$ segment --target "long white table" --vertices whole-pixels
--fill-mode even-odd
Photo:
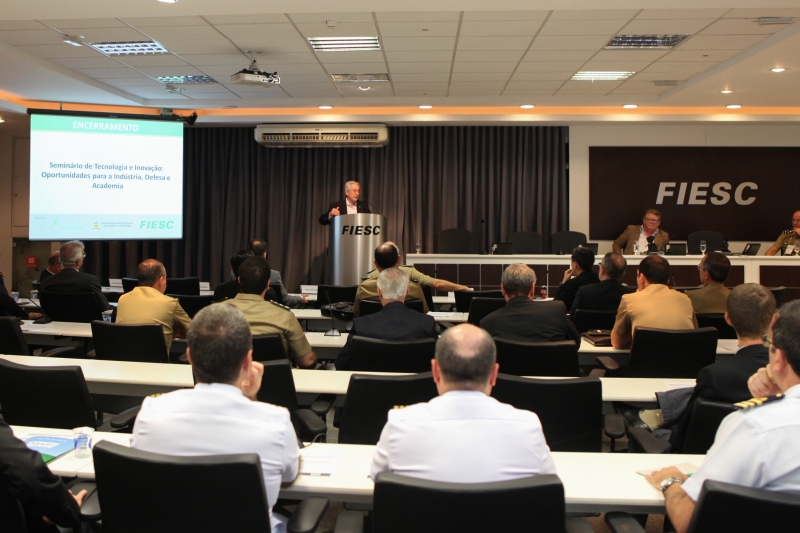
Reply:
[[[321,315],[321,311],[318,309],[292,309],[292,311],[299,320],[304,320],[325,321],[329,323],[331,321],[331,317]],[[454,312],[450,313],[437,313],[433,315],[435,322],[443,322],[462,323],[467,321],[468,317],[468,313],[458,312]]]

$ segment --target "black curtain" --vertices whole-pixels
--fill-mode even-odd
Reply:
[[[297,291],[300,283],[317,284],[324,280],[328,230],[316,220],[334,200],[343,198],[343,183],[353,179],[361,184],[362,197],[387,218],[387,238],[398,243],[402,253],[412,252],[416,239],[421,241],[423,254],[436,252],[438,231],[450,228],[466,228],[474,233],[475,253],[486,252],[493,242],[502,242],[514,231],[536,231],[542,234],[549,251],[549,234],[568,229],[567,128],[528,126],[417,126],[389,128],[389,145],[382,148],[266,148],[255,143],[252,127],[220,128],[188,128],[185,133],[184,240],[163,241],[119,241],[87,243],[86,270],[103,278],[135,277],[137,263],[150,256],[163,261],[170,277],[198,276],[214,285],[229,278],[229,258],[254,238],[265,238],[269,247],[268,257],[273,269],[281,271],[288,290]]]

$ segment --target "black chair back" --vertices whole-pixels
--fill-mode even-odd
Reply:
[[[361,300],[360,305],[360,315],[361,317],[379,312],[383,307],[380,301],[372,300]],[[423,300],[415,299],[404,301],[406,307],[407,307],[421,313],[424,313]]]
[[[213,302],[213,295],[197,295],[193,296],[189,295],[171,294],[168,295],[178,299],[181,306],[192,319],[199,311]]]
[[[774,533],[791,533],[796,532],[800,523],[800,497],[796,494],[757,489],[707,479],[704,483],[688,528],[688,533],[698,533],[712,531],[723,531],[733,533],[748,533],[758,531]]]
[[[85,323],[103,319],[102,310],[96,296],[93,292],[73,293],[59,293],[41,289],[39,293],[40,304],[45,314],[54,321]]]
[[[594,310],[576,309],[574,316],[572,318],[574,324],[579,333],[582,333],[591,330],[609,330],[613,329],[615,323],[617,311],[613,310],[604,311]]]
[[[432,291],[431,286],[421,285],[421,288],[426,302],[428,307],[429,311],[433,311],[435,310]]]
[[[168,354],[163,330],[160,324],[122,324],[93,321],[91,325],[96,357],[103,360],[158,363],[168,363]]]
[[[718,330],[718,339],[736,339],[737,336],[734,328],[725,321],[724,313],[697,313],[696,316],[699,328],[703,328],[712,327]]]
[[[466,313],[470,312],[470,308],[472,299],[477,297],[488,298],[504,298],[501,290],[490,290],[480,291],[463,290],[454,292],[456,311]]]
[[[516,232],[509,235],[506,241],[512,245],[512,254],[519,255],[543,254],[543,249],[542,236],[538,233],[534,232],[525,231],[521,232]]]
[[[10,317],[2,316],[0,319],[0,353],[8,355],[30,355],[30,351],[20,326],[19,320],[15,317]]]
[[[551,236],[551,253],[560,255],[567,254],[571,254],[576,247],[587,243],[587,238],[585,234],[581,232],[569,231],[563,231],[561,232],[553,233]]]
[[[776,301],[777,308],[779,308],[783,303],[785,295],[786,289],[785,287],[778,287],[776,288],[771,288],[769,289],[772,293]]]
[[[184,278],[167,278],[167,284],[165,292],[166,294],[175,295],[179,295],[200,296],[200,281],[198,277],[186,277]]]
[[[97,424],[90,395],[80,366],[32,367],[0,359],[0,401],[4,421],[10,425],[17,425],[50,428],[70,429],[85,426],[96,428]]]
[[[333,304],[341,302],[354,302],[358,287],[357,285],[349,286],[319,285],[317,295],[317,304],[322,305]]]
[[[376,445],[387,419],[389,410],[401,406],[406,406],[429,401],[439,395],[430,372],[420,374],[404,376],[352,375],[348,386],[341,417],[338,442],[345,444],[357,444]]]
[[[718,428],[724,418],[739,408],[731,404],[711,401],[699,397],[694,403],[690,417],[679,453],[688,454],[706,454],[714,442]]]
[[[404,476],[388,472],[382,472],[377,476],[374,493],[373,529],[374,533],[440,533],[444,531],[489,532],[535,531],[539,533],[563,533],[565,529],[565,506],[563,485],[556,475],[533,476],[514,480],[489,483],[450,483],[426,480]]]
[[[580,377],[580,372],[578,357],[578,347],[575,341],[537,342],[520,341],[495,337],[495,342],[497,349],[497,360],[503,373],[518,376],[556,377]]]
[[[700,249],[700,241],[705,239],[707,247],[707,252],[716,251],[722,251],[726,249],[725,239],[722,233],[715,231],[699,231],[688,234],[687,243],[688,253],[691,255],[699,255],[702,253]]]
[[[458,228],[453,228],[440,231],[437,238],[438,245],[436,253],[443,254],[469,254],[473,253],[473,236],[470,230]]]
[[[124,293],[132,292],[134,288],[138,286],[138,279],[134,278],[122,278],[122,284]]]
[[[602,392],[602,385],[599,379],[593,378],[562,379],[554,380],[533,379],[500,374],[491,395],[501,402],[509,404],[517,408],[531,411],[539,416],[547,443],[552,451],[577,452],[602,452],[603,407]]]
[[[260,361],[288,361],[287,355],[283,343],[281,336],[276,333],[271,334],[265,334],[255,335],[252,337],[253,347],[253,360]]]
[[[280,406],[287,408],[291,412],[297,410],[299,406],[297,398],[297,394],[293,378],[291,363],[287,359],[279,360],[261,360],[254,355],[252,359],[262,362],[264,366],[264,372],[260,389],[257,394],[258,401]]]
[[[191,531],[195,533],[207,533],[225,531],[270,531],[270,525],[265,487],[259,457],[256,453],[206,456],[182,457],[146,452],[104,441],[95,444],[93,453],[98,495],[102,509],[103,530],[115,533]]]
[[[349,370],[358,371],[383,372],[401,372],[416,373],[430,371],[431,367],[431,361],[434,357],[436,340],[431,338],[423,339],[398,341],[369,338],[356,335],[352,338]]]
[[[505,298],[494,298],[476,297],[471,300],[468,317],[468,323],[478,326],[480,325],[480,321],[488,315],[504,307],[506,303]]]
[[[672,330],[636,327],[630,353],[628,377],[657,378],[673,378],[696,379],[700,369],[715,362],[718,334],[715,328],[704,328],[692,330]]]

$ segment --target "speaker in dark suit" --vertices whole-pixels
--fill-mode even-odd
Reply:
[[[327,211],[319,217],[319,223],[323,225],[328,225],[335,216],[344,215],[348,214],[348,206],[354,206],[357,213],[371,213],[371,210],[365,201],[359,200],[360,194],[360,185],[354,181],[348,181],[345,185],[345,194],[346,198],[332,203]]]

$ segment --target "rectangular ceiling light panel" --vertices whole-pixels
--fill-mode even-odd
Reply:
[[[161,54],[169,53],[170,52],[157,42],[151,41],[137,41],[135,42],[99,42],[89,43],[89,46],[109,56],[132,55]]]
[[[205,75],[201,76],[162,76],[156,77],[156,80],[163,83],[178,84],[196,84],[217,83],[217,81],[210,77]]]
[[[381,49],[377,35],[376,37],[321,37],[307,38],[314,51],[334,51],[338,52],[347,51],[377,51]]]
[[[388,74],[385,73],[381,74],[332,74],[331,77],[335,83],[346,82],[363,83],[384,82],[388,82],[389,78]]]
[[[612,81],[625,80],[631,76],[636,72],[596,71],[580,71],[572,76],[571,80],[576,81]]]
[[[682,35],[675,34],[671,35],[662,34],[664,35],[618,35],[612,38],[603,49],[670,49],[677,45],[690,36],[688,34]]]

